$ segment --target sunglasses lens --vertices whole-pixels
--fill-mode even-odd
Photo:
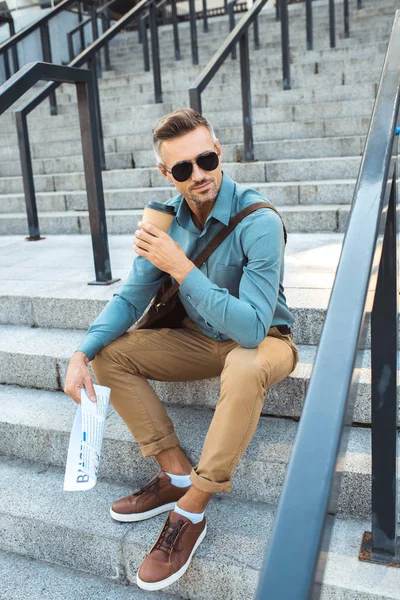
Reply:
[[[205,154],[198,157],[196,162],[200,168],[204,170],[209,171],[215,170],[218,166],[219,162],[218,155],[216,152],[212,152]]]
[[[190,178],[193,170],[193,166],[191,162],[187,161],[186,162],[182,162],[172,167],[171,172],[173,176],[176,181],[183,182]]]
[[[188,161],[183,162],[179,163],[172,167],[171,172],[175,180],[179,182],[183,182],[187,180],[191,177],[193,169],[192,163]],[[197,157],[196,162],[197,164],[202,170],[209,171],[215,170],[218,166],[219,162],[218,155],[216,152],[210,152]]]

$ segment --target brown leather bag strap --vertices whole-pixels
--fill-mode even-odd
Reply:
[[[196,267],[198,267],[209,258],[209,257],[215,250],[228,236],[241,221],[250,214],[261,208],[268,208],[277,213],[281,219],[279,212],[270,204],[266,202],[258,202],[250,205],[238,213],[230,220],[229,224],[222,229],[193,261]],[[176,282],[163,295],[160,302],[163,304],[167,302],[175,294],[179,288],[180,284]],[[285,243],[287,239],[287,235],[285,227],[282,220]]]

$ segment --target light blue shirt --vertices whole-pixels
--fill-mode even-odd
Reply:
[[[258,210],[245,218],[202,265],[191,270],[180,286],[179,296],[187,314],[201,332],[218,341],[232,339],[245,348],[256,348],[266,336],[271,326],[283,324],[292,325],[293,317],[287,307],[283,285],[285,247],[282,222],[275,212],[267,208]],[[161,285],[168,276],[143,257],[136,256],[128,278],[90,327],[79,348],[91,360],[105,346],[125,332],[140,318]],[[223,174],[222,184],[216,201],[202,231],[197,228],[192,219],[190,210],[183,196],[179,195],[169,200],[165,204],[175,206],[176,214],[168,235],[178,242],[189,259],[195,258],[236,213],[251,204],[266,200],[258,191],[234,183],[227,175]]]

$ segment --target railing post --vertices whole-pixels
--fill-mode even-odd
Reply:
[[[246,29],[240,39],[240,62],[241,80],[242,102],[243,127],[244,131],[244,161],[254,161],[254,156],[253,134],[252,121],[252,105],[251,92],[250,69],[249,42],[248,29]]]
[[[110,284],[118,280],[112,280],[111,268],[108,242],[104,195],[100,162],[100,151],[96,129],[96,120],[94,116],[96,109],[96,95],[94,87],[83,83],[77,83],[76,85],[80,126],[88,203],[89,218],[91,233],[96,279],[92,284]]]
[[[13,65],[14,73],[16,73],[19,69],[19,62],[18,55],[17,44],[14,44],[12,47]],[[16,34],[15,30],[14,21],[11,17],[11,19],[9,22],[10,37],[11,37]]]
[[[68,32],[67,35],[67,39],[69,58],[69,62],[73,62],[72,61],[74,58],[73,39],[73,35],[72,32]]]
[[[91,18],[92,34],[93,42],[98,39],[99,35],[98,30],[98,24],[97,20],[98,16],[97,14],[96,5],[93,3],[90,8]],[[100,58],[100,54],[93,56],[93,63],[96,63],[96,82],[97,82],[97,79],[102,77],[102,72]],[[96,87],[98,84],[96,83]]]
[[[92,72],[93,82],[94,104],[97,123],[97,131],[99,138],[98,143],[100,151],[100,157],[101,167],[104,171],[106,168],[106,163],[104,145],[104,140],[102,124],[101,111],[99,92],[98,84],[97,63],[96,57],[91,57],[88,62],[88,69]]]
[[[361,0],[357,0],[357,9],[362,9],[363,7],[363,1]]]
[[[32,162],[30,148],[28,128],[26,115],[22,112],[16,111],[15,113],[20,157],[23,183],[24,192],[27,215],[29,234],[28,241],[36,241],[41,239],[39,225],[36,200]]]
[[[147,29],[147,15],[143,15],[139,20],[139,28],[141,35],[143,54],[144,68],[145,72],[150,72],[150,62],[148,42]]]
[[[179,38],[178,24],[176,4],[176,0],[171,0],[171,5],[173,25],[174,44],[175,52],[175,58],[176,60],[180,60],[181,58]]]
[[[254,21],[253,28],[254,26],[254,46],[255,50],[261,49],[260,48],[259,29],[258,16],[257,16]]]
[[[110,28],[111,24],[109,14],[109,9],[107,8],[102,14],[101,21],[102,19],[102,32],[103,34]],[[109,44],[107,43],[104,47],[104,59],[105,63],[104,66],[104,70],[108,71],[112,70],[111,62],[110,61],[110,57]]]
[[[275,19],[276,21],[280,21],[281,16],[280,5],[280,0],[276,0],[275,11]]]
[[[397,370],[398,314],[397,303],[398,293],[397,270],[397,243],[396,239],[397,225],[396,219],[397,203],[397,164],[395,164],[387,213],[382,252],[371,319],[371,356],[372,384],[371,388],[372,408],[371,428],[372,432],[372,532],[371,561],[399,563],[397,529],[398,514],[397,501],[397,429],[398,413],[397,390]]]
[[[329,0],[329,17],[330,39],[330,45],[331,49],[336,47],[335,32],[335,9],[334,0]]]
[[[282,50],[283,76],[283,90],[291,89],[290,64],[289,34],[288,11],[287,0],[277,0],[280,4],[281,28]]]
[[[199,65],[198,53],[197,30],[197,23],[195,7],[195,0],[189,0],[190,22],[191,43],[192,55],[192,65]]]
[[[202,0],[203,18],[203,31],[207,33],[208,31],[208,27],[207,8],[207,0]]]
[[[9,61],[8,50],[5,50],[3,53],[3,57],[5,73],[5,79],[8,80],[11,76],[10,65]]]
[[[200,91],[196,88],[192,88],[190,89],[189,90],[189,99],[190,107],[194,110],[201,114],[202,114],[202,110],[201,95]]]
[[[162,89],[160,65],[159,44],[158,39],[157,16],[157,10],[155,0],[153,0],[150,5],[150,17],[151,39],[152,53],[153,71],[154,85],[155,103],[162,103]]]
[[[166,7],[164,3],[163,3],[161,7],[161,15],[162,25],[165,25],[167,21],[166,14]]]
[[[229,2],[228,6],[229,16],[229,28],[230,32],[234,29],[235,25],[234,8],[234,0],[230,2]],[[232,60],[235,60],[237,56],[236,50],[236,46],[235,44],[232,48],[231,56]]]
[[[345,0],[343,1],[344,11],[344,36],[345,38],[349,38],[350,34],[349,27],[349,0]]]
[[[81,27],[80,30],[81,53],[84,50],[85,46],[85,38],[84,27]],[[83,20],[82,8],[82,4],[80,1],[78,4],[78,18],[80,24]]]
[[[227,14],[228,10],[228,0],[224,0],[224,14]]]
[[[312,50],[313,48],[313,29],[312,6],[312,0],[306,0],[306,23],[307,45],[307,50]]]
[[[42,50],[43,57],[43,61],[48,63],[52,63],[52,58],[50,41],[48,21],[40,26],[40,31]],[[52,91],[49,97],[50,105],[50,111],[51,115],[56,115],[58,114],[55,91]]]

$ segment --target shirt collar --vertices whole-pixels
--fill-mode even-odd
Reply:
[[[231,178],[225,173],[223,173],[221,186],[213,208],[206,221],[206,225],[211,218],[213,218],[228,226],[231,216],[233,199],[235,188],[235,184]],[[189,207],[183,196],[181,195],[181,201],[176,216],[176,220],[178,225],[186,229],[190,229],[191,215]]]

